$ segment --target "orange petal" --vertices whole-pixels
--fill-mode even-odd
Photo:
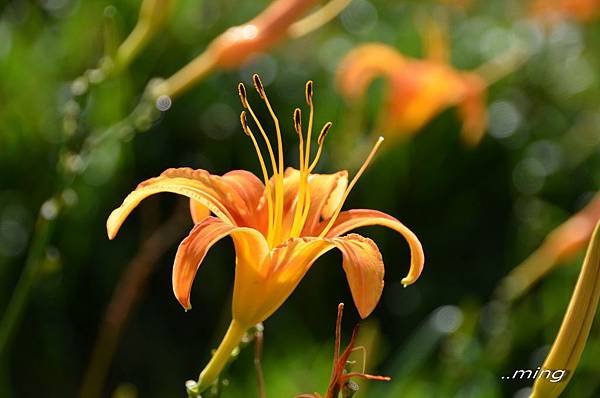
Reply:
[[[344,170],[331,174],[310,174],[308,181],[310,196],[310,206],[308,214],[302,234],[304,236],[314,235],[311,233],[321,220],[330,218],[338,205],[348,184],[348,172]],[[285,198],[286,206],[284,206],[286,217],[289,217],[289,225],[293,219],[300,179],[300,171],[291,167],[286,169],[284,180]]]
[[[233,178],[214,176],[203,170],[195,170],[188,168],[167,169],[158,177],[147,180],[139,184],[136,189],[127,196],[121,206],[113,211],[107,221],[107,230],[110,239],[114,238],[123,222],[131,212],[143,199],[160,192],[170,192],[184,195],[204,206],[221,219],[233,224],[244,226],[251,225],[255,220],[256,210],[253,202],[248,201],[246,197],[241,195],[238,188],[239,180],[244,177],[246,185],[262,184],[256,177],[252,178],[248,172],[237,172],[235,182],[232,182]]]
[[[174,294],[183,307],[187,310],[191,308],[190,299],[190,293],[195,276],[208,250],[219,240],[229,235],[233,238],[237,254],[248,252],[248,246],[252,248],[253,256],[245,261],[251,260],[260,263],[264,257],[268,255],[269,250],[263,235],[254,229],[234,226],[214,217],[208,217],[194,226],[190,233],[180,244],[174,261],[172,281]]]
[[[233,300],[233,317],[244,324],[251,325],[263,321],[279,308],[291,294],[299,283],[315,260],[334,246],[326,240],[318,238],[292,238],[274,249],[269,260],[264,262],[260,268],[253,265],[254,249],[251,247],[244,259],[238,255]],[[250,264],[245,264],[246,260]]]
[[[311,203],[309,212],[305,227],[306,234],[312,231],[319,222],[323,219],[330,219],[338,206],[348,185],[348,172],[344,170],[334,174],[312,174],[309,180]]]
[[[210,215],[210,210],[205,206],[199,202],[193,199],[190,199],[190,213],[195,225],[203,220]]]
[[[254,209],[257,207],[265,188],[261,180],[252,173],[244,170],[234,170],[225,174],[221,177],[221,181],[224,182],[227,187],[224,191],[232,190],[241,198],[247,209]]]
[[[461,101],[458,105],[458,112],[463,121],[462,136],[464,143],[470,146],[475,146],[480,142],[485,132],[487,125],[486,87],[486,84],[481,77],[472,73],[463,74],[463,97]]]
[[[462,81],[457,73],[448,65],[427,61],[410,60],[403,69],[398,71],[392,75],[390,92],[386,106],[387,114],[382,115],[383,122],[382,127],[387,133],[395,133],[413,134],[419,130],[441,111],[447,107],[456,104],[459,99],[462,88]]]
[[[242,226],[260,229],[259,226],[264,223],[266,228],[266,214],[258,211],[260,201],[265,191],[265,187],[261,180],[253,174],[245,170],[234,170],[225,174],[221,177],[217,176],[211,176],[211,181],[215,190],[219,191],[219,196],[226,204],[232,214],[237,215],[237,225]],[[202,211],[199,216],[202,216]],[[194,216],[192,211],[192,218]]]
[[[387,214],[376,210],[362,209],[355,209],[347,211],[341,212],[332,227],[326,235],[330,238],[337,237],[359,227],[374,225],[381,225],[392,229],[402,234],[407,241],[411,252],[411,261],[409,273],[401,281],[405,286],[414,283],[420,275],[423,269],[425,258],[421,244],[414,233],[399,221],[395,218]],[[321,223],[319,227],[323,228],[327,223]]]
[[[343,267],[347,277],[353,299],[361,317],[366,318],[373,310],[379,301],[381,296],[384,284],[384,266],[381,254],[376,245],[372,240],[361,236],[357,234],[351,234],[343,237],[330,239],[343,254]]]
[[[393,47],[379,43],[369,43],[357,47],[348,53],[342,60],[338,69],[336,78],[339,89],[342,95],[348,100],[355,101],[361,98],[365,93],[372,81],[381,76],[389,78],[404,66],[406,62],[405,57]]]

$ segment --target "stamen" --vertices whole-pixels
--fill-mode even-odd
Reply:
[[[274,236],[278,239],[279,234],[283,218],[283,204],[284,198],[283,175],[284,160],[282,139],[280,127],[278,119],[271,106],[259,76],[256,74],[253,75],[253,81],[256,89],[260,96],[264,101],[274,122],[276,130],[278,149],[278,170],[274,171],[275,177],[275,208],[274,231]]]
[[[250,128],[247,123],[246,114],[243,110],[240,115],[240,119],[243,130],[246,135],[250,137],[257,153],[263,176],[263,180],[264,180],[267,198],[268,212],[267,240],[271,244],[272,242],[272,238],[271,234],[273,229],[272,227],[273,223],[273,207],[271,189],[267,169],[260,148],[256,139]]]
[[[332,123],[330,122],[329,122],[325,124],[320,133],[317,141],[319,145],[322,145],[324,139],[328,133],[330,128],[332,127]]]
[[[304,169],[304,145],[302,132],[301,115],[301,110],[297,107],[294,112],[294,127],[299,137],[299,153],[300,175],[300,181],[297,193],[296,194],[296,206],[294,216],[290,233],[291,237],[295,237],[299,236],[303,223],[298,224],[302,219],[305,197],[305,185],[302,184],[305,172]]]
[[[245,87],[243,83],[239,83],[238,86],[238,92],[242,105],[244,108],[248,108],[247,94],[246,91]]]
[[[309,80],[306,84],[305,93],[306,97],[306,101],[308,105],[312,105],[313,89],[313,81]]]
[[[302,139],[301,129],[302,131],[301,118],[301,110],[298,108],[297,107],[294,111],[294,126],[295,130],[300,136]]]
[[[366,159],[346,189],[338,206],[326,226],[319,235],[320,238],[324,237],[329,231],[333,225],[339,214],[342,208],[344,203],[348,196],[350,192],[360,177],[366,169],[384,140],[383,136],[380,136]]]
[[[315,158],[306,172],[307,180],[318,163],[323,149],[324,140],[332,126],[331,121],[325,124],[320,133],[317,140],[319,146]],[[299,224],[300,228],[300,232],[306,221],[310,207],[310,195],[308,191],[309,187],[308,180],[306,186],[307,191],[305,200],[303,204],[304,206]]]
[[[249,111],[253,119],[258,127],[265,142],[266,143],[270,158],[274,176],[278,176],[278,170],[277,165],[272,147],[267,135],[262,125],[253,110],[248,101],[245,87],[243,83],[238,84],[238,90],[243,107]]]
[[[313,82],[309,80],[306,84],[305,89],[305,93],[306,101],[309,106],[310,111],[309,116],[309,120],[307,134],[306,146],[305,155],[306,153],[304,168],[308,169],[310,156],[311,137],[312,133],[313,121],[314,114],[313,93]]]
[[[257,74],[253,74],[253,81],[256,89],[260,97],[264,100],[266,104],[270,114],[274,122],[276,130],[278,145],[278,159],[279,173],[282,177],[284,164],[283,155],[283,149],[281,133],[279,122],[278,118],[273,110],[269,100],[267,96],[260,78]]]
[[[313,82],[309,80],[306,84],[305,89],[305,97],[310,109],[308,126],[306,143],[306,147],[304,153],[304,161],[300,163],[300,177],[299,188],[297,194],[297,202],[291,234],[295,237],[299,235],[303,227],[310,205],[310,188],[308,182],[309,173],[310,151],[312,130],[314,113],[313,98]]]
[[[323,127],[318,137],[318,138],[317,142],[319,146],[315,157],[309,168],[309,173],[311,173],[316,166],[320,158],[323,147],[324,141],[329,131],[332,126],[332,122],[327,122]]]
[[[257,91],[258,91],[259,95],[262,98],[260,99],[264,99],[266,98],[266,94],[264,90],[264,86],[263,86],[259,76],[256,74],[254,74],[253,77],[253,81]]]
[[[252,136],[252,134],[247,123],[246,115],[245,111],[242,111],[240,115],[240,120],[244,133],[248,136]]]
[[[307,218],[309,210],[310,210],[311,198],[309,190],[309,185],[307,181],[306,188],[307,186],[306,191],[305,200],[303,204],[304,206],[299,224],[300,228],[299,233],[301,232],[303,228]],[[310,176],[309,172],[306,174]]]
[[[299,161],[300,165],[303,165],[304,161],[304,145],[302,132],[301,115],[301,111],[298,107],[294,111],[294,128],[299,137]]]

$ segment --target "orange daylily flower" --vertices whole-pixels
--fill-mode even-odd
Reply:
[[[413,135],[438,114],[448,107],[457,106],[461,118],[463,122],[462,137],[467,145],[476,145],[482,138],[487,124],[486,107],[486,83],[477,73],[457,71],[443,59],[447,52],[442,42],[434,39],[429,45],[433,53],[428,59],[414,59],[404,56],[393,47],[380,43],[368,43],[351,50],[344,58],[339,67],[337,77],[338,86],[343,96],[353,103],[363,97],[371,83],[378,77],[385,77],[389,85],[384,111],[381,112],[378,127],[387,136],[397,137]]]
[[[185,309],[189,309],[192,283],[206,253],[214,243],[227,236],[233,239],[236,252],[236,272],[234,284],[231,325],[222,343],[203,372],[194,391],[200,392],[212,383],[247,329],[267,318],[283,304],[318,257],[336,247],[342,252],[343,265],[354,301],[362,318],[368,316],[379,301],[383,288],[384,264],[376,244],[370,239],[348,232],[361,226],[382,225],[399,232],[408,242],[411,252],[410,270],[401,283],[408,285],[416,281],[423,268],[424,256],[420,242],[410,230],[394,217],[375,210],[360,209],[341,211],[347,196],[374,156],[383,139],[379,139],[365,162],[350,182],[346,171],[329,174],[313,174],[331,123],[325,125],[318,137],[316,155],[311,159],[311,138],[313,123],[313,84],[309,81],[306,86],[306,99],[310,109],[307,132],[304,136],[300,108],[294,111],[294,125],[300,141],[299,150],[300,168],[284,168],[283,144],[278,120],[267,97],[259,77],[254,75],[254,84],[274,121],[277,139],[275,152],[262,124],[248,102],[244,84],[239,84],[239,94],[245,110],[241,115],[241,125],[256,149],[264,181],[247,171],[237,169],[222,176],[212,175],[208,171],[185,168],[169,169],[159,176],[141,183],[108,218],[107,227],[109,238],[113,238],[128,215],[146,197],[161,192],[173,192],[190,198],[195,225],[188,236],[180,244],[173,267],[173,287],[175,295]],[[252,116],[267,149],[267,158],[263,157],[257,138],[246,121],[246,111]],[[269,165],[273,174],[269,179]]]
[[[584,23],[591,22],[600,16],[600,0],[534,0],[531,6],[531,12],[533,16],[551,24],[558,22],[566,18],[574,19],[576,21]]]

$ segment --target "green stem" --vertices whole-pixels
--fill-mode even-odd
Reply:
[[[152,28],[146,23],[138,23],[130,34],[118,49],[117,55],[115,61],[115,72],[118,73],[128,67],[131,62],[136,58],[139,53],[147,43],[152,36]]]
[[[199,377],[197,386],[194,388],[195,392],[200,393],[210,387],[214,382],[230,359],[233,351],[239,344],[247,329],[234,319],[231,323],[222,341],[209,362],[202,371]]]
[[[43,256],[60,208],[56,207],[56,213],[50,217],[45,217],[42,210],[40,210],[33,238],[27,258],[22,272],[0,324],[0,359],[4,358],[8,353],[8,346],[16,328],[20,322],[31,291],[36,282],[41,270],[43,262],[42,258]],[[59,206],[58,200],[50,199],[55,202],[54,205]]]

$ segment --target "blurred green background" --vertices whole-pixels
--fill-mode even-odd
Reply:
[[[192,220],[178,220],[167,235],[172,242],[158,258],[145,259],[143,242],[186,203],[170,194],[148,198],[130,218],[115,241],[107,241],[105,218],[138,183],[170,167],[189,166],[220,174],[239,168],[260,172],[254,151],[239,125],[240,105],[235,86],[259,72],[284,126],[288,157],[295,166],[297,145],[290,118],[295,107],[304,105],[304,82],[315,81],[316,125],[334,122],[318,172],[331,172],[353,165],[352,153],[343,151],[359,142],[373,142],[369,124],[381,108],[387,84],[378,79],[369,91],[361,125],[354,124],[356,112],[337,93],[334,76],[341,57],[359,43],[382,41],[415,58],[424,54],[415,15],[430,15],[447,21],[453,64],[460,69],[472,69],[509,48],[517,39],[526,43],[532,54],[524,65],[488,89],[489,128],[480,146],[468,149],[459,140],[460,123],[453,110],[444,111],[409,141],[387,144],[351,194],[346,207],[376,208],[398,217],[420,237],[428,260],[420,281],[404,290],[399,282],[407,270],[408,250],[399,235],[378,227],[362,231],[378,243],[386,265],[386,288],[376,311],[363,325],[369,372],[392,376],[392,383],[365,383],[356,397],[526,397],[531,380],[500,380],[517,369],[538,367],[557,331],[579,271],[581,255],[557,269],[511,306],[493,299],[499,281],[539,245],[548,232],[586,204],[600,183],[600,23],[563,20],[546,27],[530,17],[527,1],[475,1],[466,9],[449,2],[354,0],[335,20],[305,37],[280,43],[273,51],[255,56],[237,70],[214,73],[182,96],[145,131],[104,142],[94,152],[88,165],[63,197],[69,205],[58,216],[20,324],[0,362],[0,397],[65,397],[78,396],[108,305],[123,276],[137,254],[148,277],[134,290],[140,294],[116,343],[100,396],[143,398],[185,396],[184,380],[195,378],[224,332],[229,316],[234,263],[232,244],[226,240],[212,248],[202,267],[192,290],[193,311],[185,313],[171,294],[171,266],[178,241],[187,235]],[[0,2],[0,313],[4,313],[24,265],[40,207],[62,183],[59,171],[78,160],[69,157],[87,136],[97,134],[127,116],[135,108],[150,78],[171,76],[227,27],[249,20],[267,5],[268,1],[178,1],[170,21],[126,71],[94,88],[79,105],[69,100],[71,81],[97,64],[104,51],[107,29],[122,41],[136,23],[139,0],[18,0]],[[359,318],[349,292],[338,253],[320,258],[284,306],[265,322],[264,372],[269,398],[326,390],[331,365],[336,307],[340,301],[346,302],[345,339]],[[594,327],[581,363],[564,397],[600,397],[599,377],[600,328]],[[252,397],[257,395],[251,348],[246,348],[230,368],[222,397]],[[65,113],[79,106],[80,122],[72,137],[65,136]]]

